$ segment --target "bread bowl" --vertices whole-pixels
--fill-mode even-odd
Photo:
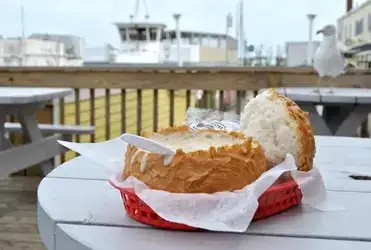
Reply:
[[[166,157],[139,149],[133,145],[128,145],[125,157],[125,166],[121,176],[125,179],[131,176],[135,177],[143,182],[151,189],[162,190],[175,193],[213,193],[221,191],[232,191],[241,189],[258,179],[262,173],[266,171],[266,160],[264,152],[259,143],[239,132],[230,132],[219,130],[201,130],[193,131],[187,126],[177,126],[164,129],[157,133],[149,132],[142,132],[142,136],[163,143],[176,150],[176,153],[171,157]]]
[[[293,101],[277,92],[273,89],[268,89],[252,99],[247,103],[241,116],[240,125],[240,129],[247,137],[251,136],[260,143],[264,150],[268,161],[268,168],[276,165],[280,163],[284,160],[287,153],[293,154],[298,170],[304,171],[308,171],[312,169],[316,149],[314,135],[307,114]]]

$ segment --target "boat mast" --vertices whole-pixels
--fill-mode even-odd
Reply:
[[[21,44],[20,61],[20,66],[24,66],[25,62],[24,58],[24,54],[25,36],[25,28],[24,11],[24,7],[25,6],[21,5],[21,10],[20,8],[21,14],[20,12],[21,24],[21,40],[20,38]]]
[[[149,42],[150,40],[150,34],[148,25],[148,21],[150,16],[149,15],[148,8],[146,0],[143,0],[143,4],[145,13],[145,22],[147,23],[146,32],[146,41]],[[135,11],[134,15],[130,15],[130,19],[132,23],[136,22],[137,20],[141,0],[136,0],[135,7]]]
[[[239,3],[240,8],[239,13],[239,30],[238,49],[239,47],[238,52],[240,61],[240,65],[243,65],[244,63],[244,53],[245,47],[244,27],[244,21],[243,0],[240,0],[240,5]]]

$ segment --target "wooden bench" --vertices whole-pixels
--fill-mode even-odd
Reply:
[[[39,163],[44,159],[52,158],[68,150],[57,143],[56,140],[72,141],[72,137],[76,135],[93,134],[95,131],[95,127],[91,126],[64,125],[56,124],[37,124],[38,128],[42,134],[46,136],[53,135],[44,139],[43,142],[38,142],[34,145],[30,144],[21,145],[16,147],[11,154],[8,155],[2,165],[3,170],[9,173],[16,172],[15,170],[19,170],[24,169],[24,166],[32,166]],[[22,133],[24,132],[20,123],[4,122],[4,131],[6,134],[10,133]],[[27,157],[27,164],[22,156],[17,158],[25,149],[31,156]],[[51,161],[52,167],[59,164],[60,159],[58,157]],[[34,150],[37,148],[45,148],[45,151],[40,155]],[[13,147],[9,142],[8,148]]]
[[[38,124],[38,127],[43,134],[60,134],[65,137],[68,137],[74,135],[93,134],[95,131],[95,127],[91,126],[83,126],[71,125],[49,124]],[[22,132],[22,127],[20,123],[15,123],[7,122],[4,124],[4,128],[5,132],[9,132],[11,133],[18,132]]]

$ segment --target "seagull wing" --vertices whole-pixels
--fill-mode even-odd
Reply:
[[[326,76],[324,75],[326,74],[325,67],[325,63],[326,63],[324,59],[324,50],[323,46],[320,45],[317,50],[315,54],[313,65],[314,69],[316,70],[320,77]]]
[[[342,55],[338,47],[335,39],[326,39],[328,40],[323,40],[316,52],[313,67],[318,73],[320,77],[328,76],[335,77],[344,73],[344,70],[346,65],[345,60]]]

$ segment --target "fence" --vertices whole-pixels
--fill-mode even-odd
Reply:
[[[117,136],[124,132],[138,133],[142,130],[157,130],[162,127],[172,126],[182,122],[186,110],[189,106],[214,107],[222,110],[231,109],[240,114],[247,93],[264,88],[285,87],[305,87],[317,85],[318,78],[315,72],[308,68],[272,68],[204,67],[194,68],[190,67],[180,68],[144,66],[140,68],[134,67],[119,68],[115,67],[106,68],[98,67],[52,68],[0,68],[0,86],[54,87],[73,88],[75,93],[60,102],[60,123],[64,124],[91,125],[96,127],[95,135],[77,136],[74,140],[78,142],[90,142],[103,141]],[[335,80],[332,84],[338,87],[356,87],[371,88],[371,71],[361,70],[353,70]],[[191,92],[197,89],[205,90],[203,97],[198,103]],[[233,101],[227,105],[224,100],[226,93]],[[322,81],[323,86],[329,86],[330,81]],[[68,154],[67,159],[73,156]],[[214,100],[217,93],[218,99]]]

